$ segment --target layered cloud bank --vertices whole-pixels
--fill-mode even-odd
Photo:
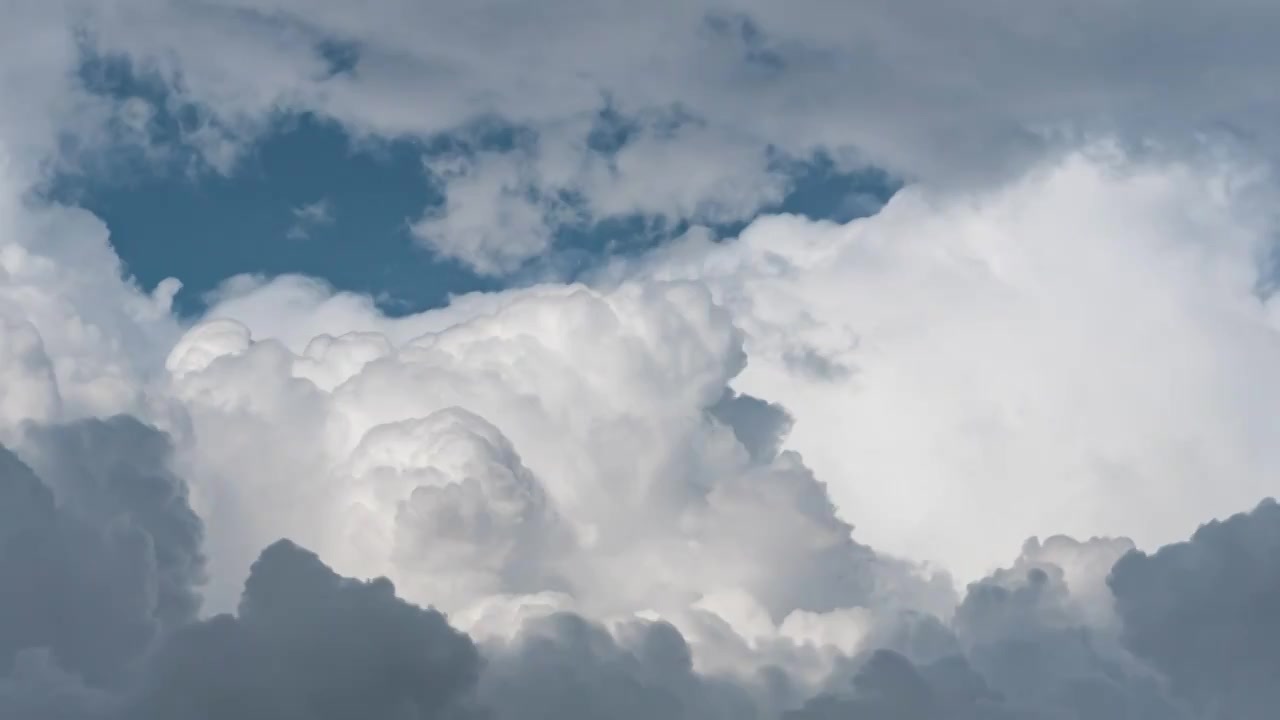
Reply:
[[[1192,7],[1087,6],[1071,17],[1000,6],[954,18],[901,3],[798,8],[481,4],[462,12],[414,3],[289,3],[19,3],[20,30],[0,28],[0,90],[29,102],[0,109],[0,716],[35,720],[534,718],[1262,719],[1275,716],[1280,655],[1280,508],[1271,500],[1280,463],[1273,408],[1280,404],[1280,334],[1274,302],[1274,100],[1257,80],[1273,77],[1277,12],[1254,3],[1226,3],[1211,22]],[[550,281],[464,297],[422,314],[391,318],[373,302],[301,276],[229,278],[200,319],[173,316],[174,280],[145,292],[129,279],[101,221],[45,192],[57,172],[86,172],[118,150],[227,172],[276,115],[312,111],[371,141],[407,136],[448,147],[423,156],[446,201],[407,224],[436,253],[500,275],[554,250],[557,227],[637,214],[693,229],[649,253],[606,261],[572,283]],[[875,215],[843,224],[756,213],[785,193],[794,164],[819,153],[851,169],[873,161],[910,181]],[[161,98],[117,98],[94,87],[85,62],[112,62],[158,87]],[[1100,77],[1156,21],[1145,61]],[[752,219],[733,239],[698,226]],[[990,33],[978,51],[967,33],[978,23]],[[165,112],[193,121],[161,131]]]
[[[1114,137],[1135,152],[1174,157],[1210,144],[1277,159],[1280,104],[1269,84],[1279,60],[1280,12],[1264,1],[1224,0],[1210,9],[1197,2],[973,3],[953,8],[915,1],[773,3],[754,0],[632,3],[590,0],[448,2],[384,0],[356,5],[338,0],[113,0],[20,1],[9,33],[3,81],[25,99],[0,111],[6,136],[21,143],[23,162],[39,164],[51,127],[76,139],[60,146],[60,165],[95,164],[102,143],[131,147],[148,158],[231,171],[283,114],[311,113],[374,145],[387,138],[420,140],[425,171],[446,201],[408,220],[421,244],[484,273],[506,274],[555,247],[557,228],[630,217],[709,223],[746,221],[784,197],[799,166],[819,155],[845,170],[875,165],[897,176],[957,186],[1013,178],[1045,154],[1062,152],[1099,137]]]

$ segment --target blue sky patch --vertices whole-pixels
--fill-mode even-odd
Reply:
[[[112,241],[131,274],[148,290],[165,277],[178,277],[185,285],[175,301],[180,314],[195,315],[204,308],[204,296],[229,276],[244,273],[269,275],[299,273],[324,279],[336,288],[370,294],[391,314],[408,313],[443,304],[450,294],[494,289],[546,274],[571,278],[609,256],[641,252],[688,230],[688,222],[641,216],[592,220],[558,228],[551,256],[535,259],[528,270],[505,279],[486,278],[421,246],[409,231],[412,222],[443,202],[442,189],[424,168],[422,159],[447,152],[506,151],[536,143],[536,135],[492,117],[478,121],[456,136],[354,143],[341,127],[309,115],[282,118],[225,176],[201,166],[180,140],[204,121],[198,108],[177,106],[162,92],[163,83],[134,75],[130,67],[105,57],[86,62],[83,78],[87,87],[106,96],[144,98],[156,111],[152,141],[178,152],[159,164],[123,150],[58,179],[51,193],[90,209],[109,225]],[[842,173],[826,156],[804,162],[780,158],[793,185],[783,202],[760,212],[788,212],[840,222],[875,212],[899,187],[883,172]],[[606,104],[590,140],[596,151],[607,154],[627,143],[632,122]],[[329,51],[336,73],[355,62],[356,49],[335,44]],[[733,237],[747,222],[713,227],[719,237]]]

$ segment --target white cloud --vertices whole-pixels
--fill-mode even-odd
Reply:
[[[704,280],[745,331],[750,363],[734,387],[784,404],[797,420],[789,442],[828,484],[845,518],[875,547],[940,563],[968,579],[986,574],[1021,539],[1035,534],[1131,535],[1147,548],[1182,537],[1206,516],[1233,512],[1272,491],[1277,456],[1263,408],[1280,399],[1280,343],[1271,302],[1257,295],[1274,227],[1270,182],[1217,165],[1129,164],[1099,150],[1056,161],[1001,189],[963,193],[907,188],[876,216],[842,226],[787,217],[761,218],[735,242],[713,245],[694,237],[645,269],[650,276]]]
[[[751,456],[731,430],[707,414],[743,361],[738,333],[697,284],[645,284],[600,294],[585,288],[542,287],[510,294],[500,307],[456,318],[437,331],[391,344],[382,334],[319,338],[298,355],[269,340],[248,344],[224,321],[194,329],[172,354],[170,367],[183,369],[173,388],[191,413],[195,443],[188,458],[196,505],[210,518],[212,566],[232,587],[264,539],[284,534],[314,545],[349,573],[389,573],[410,594],[460,611],[494,593],[570,592],[583,608],[606,613],[680,607],[719,585],[750,591],[774,613],[868,603],[879,581],[857,570],[840,580],[824,580],[826,562],[870,569],[878,563],[869,552],[849,543],[849,528],[833,518],[819,487],[796,457]],[[437,587],[435,567],[467,568],[481,588],[457,596]],[[419,505],[452,517],[415,528]],[[497,492],[520,501],[505,518],[487,515],[505,506]],[[253,295],[240,298],[241,316],[252,321]],[[514,561],[541,543],[563,546]],[[422,542],[421,533],[455,532],[462,534]],[[253,291],[273,307],[270,285]],[[474,427],[460,436],[429,429]],[[533,533],[512,547],[519,526]],[[519,577],[496,570],[513,561]],[[489,499],[479,506],[466,499],[475,492]],[[788,582],[773,580],[785,566]],[[906,572],[889,563],[885,574]],[[767,515],[771,532],[758,530]],[[538,562],[557,563],[535,573]]]
[[[457,260],[480,274],[503,274],[515,271],[523,262],[546,252],[553,242],[554,216],[566,210],[556,199],[543,197],[531,173],[532,169],[527,161],[514,155],[483,152],[477,155],[434,158],[427,162],[427,169],[443,187],[446,198],[442,207],[432,209],[411,226],[412,234],[442,257]]]
[[[651,258],[639,278],[676,277],[706,284],[744,334],[748,365],[737,379],[732,353],[705,357],[707,380],[692,396],[664,384],[695,370],[694,357],[666,336],[684,323],[654,320],[642,364],[618,317],[650,312],[646,292],[627,290],[631,310],[606,312],[579,291],[552,287],[461,299],[450,308],[397,320],[382,318],[367,301],[286,278],[232,294],[210,314],[248,322],[256,338],[280,337],[292,351],[256,349],[239,360],[272,374],[309,378],[297,391],[323,406],[327,392],[343,399],[338,422],[309,410],[300,425],[332,440],[339,463],[365,426],[419,417],[458,403],[495,424],[542,482],[564,482],[565,444],[596,442],[555,427],[541,412],[583,418],[620,412],[657,419],[682,406],[685,414],[712,401],[725,384],[782,403],[797,419],[788,446],[801,452],[865,542],[912,558],[932,560],[968,579],[986,573],[1031,534],[1132,535],[1146,547],[1181,537],[1207,514],[1224,514],[1266,494],[1275,458],[1257,402],[1277,387],[1268,358],[1279,349],[1267,303],[1253,295],[1271,221],[1256,198],[1220,167],[1119,163],[1095,152],[1050,165],[1007,187],[968,195],[908,189],[876,217],[840,226],[783,217],[761,219],[734,242],[707,246],[693,240]],[[281,392],[241,394],[232,376],[196,384],[220,406],[252,407]],[[412,352],[419,363],[475,366],[372,382],[399,365],[425,332],[432,343]],[[540,431],[525,437],[508,424],[526,422]],[[552,496],[576,496],[585,490],[565,486]],[[499,402],[511,382],[515,407]],[[609,447],[608,456],[650,453]],[[602,434],[607,423],[578,420]],[[660,472],[627,466],[627,474]]]
[[[21,176],[11,173],[18,167],[6,164],[0,147],[0,316],[6,329],[2,355],[18,364],[4,368],[13,382],[0,395],[0,416],[13,422],[22,418],[56,420],[140,410],[150,405],[148,383],[163,371],[161,352],[175,340],[180,330],[169,312],[174,286],[165,282],[150,296],[120,276],[123,268],[107,240],[107,231],[100,221],[85,210],[31,200]]]
[[[772,658],[817,683],[843,654],[794,655],[820,631],[846,651],[882,631],[877,609],[911,607],[947,615],[950,584],[849,543],[850,523],[859,542],[974,580],[1003,565],[1029,535],[1130,536],[1147,549],[1185,536],[1200,520],[1247,507],[1269,492],[1278,462],[1264,409],[1280,391],[1280,343],[1269,302],[1255,293],[1272,226],[1269,180],[1228,165],[1136,162],[1100,147],[1042,166],[1014,183],[967,193],[912,186],[873,217],[841,226],[787,217],[760,218],[734,242],[711,243],[696,236],[578,286],[547,286],[460,298],[451,307],[401,319],[384,318],[368,302],[289,277],[229,292],[210,316],[239,318],[248,329],[193,331],[173,357],[205,353],[173,386],[194,420],[188,459],[198,509],[211,519],[211,566],[230,592],[259,545],[283,533],[314,546],[346,573],[389,574],[410,597],[438,602],[473,622],[497,622],[534,596],[567,598],[574,609],[599,618],[651,611],[678,624],[707,666],[738,673]],[[1103,578],[1128,540],[1082,546],[1057,539],[1029,549],[1009,578],[1046,563],[1064,569],[1075,620],[1103,627],[1110,619]],[[719,404],[728,387],[782,403],[795,422],[780,456],[767,450],[790,423],[761,420]],[[516,539],[563,548],[510,570]],[[451,517],[416,527],[412,497],[419,486],[435,517]],[[514,487],[524,499],[497,513]],[[736,639],[714,629],[728,621]]]
[[[331,205],[327,198],[323,198],[314,202],[295,207],[291,211],[294,221],[286,233],[287,238],[293,240],[302,240],[308,238],[314,229],[330,225],[334,222],[334,218]]]

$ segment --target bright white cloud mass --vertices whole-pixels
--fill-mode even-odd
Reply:
[[[1274,501],[1280,469],[1280,312],[1274,299],[1280,141],[1280,6],[1270,2],[842,3],[401,2],[130,0],[10,0],[0,34],[0,718],[41,720],[744,718],[803,720],[1251,720],[1276,717],[1280,691],[1280,511]],[[145,291],[129,275],[103,222],[48,189],[65,174],[109,173],[120,152],[226,179],[279,118],[311,112],[367,145],[408,137],[449,148],[421,162],[444,202],[404,221],[412,237],[438,256],[510,283],[408,316],[303,275],[229,277],[198,318],[172,312],[180,277]],[[878,167],[905,184],[877,213],[842,224],[768,212],[790,189],[796,166],[822,156],[845,170]],[[520,272],[556,253],[562,226],[636,217],[682,229],[678,238],[639,253],[610,256],[573,277]],[[89,62],[115,62],[154,93],[122,98],[93,88],[81,70]],[[282,211],[301,236],[334,218],[324,198]]]

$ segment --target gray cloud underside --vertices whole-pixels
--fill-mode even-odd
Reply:
[[[202,577],[201,524],[187,505],[185,484],[170,471],[169,442],[163,433],[125,416],[29,429],[27,463],[6,449],[0,456],[0,709],[11,718],[168,720],[500,718],[870,718],[948,719],[1077,718],[1090,720],[1230,717],[1245,720],[1270,717],[1277,699],[1273,678],[1280,667],[1276,628],[1280,626],[1280,507],[1268,499],[1254,511],[1204,526],[1189,540],[1149,554],[1129,550],[1107,577],[1119,625],[1089,624],[1073,614],[1062,569],[1041,559],[1047,550],[1090,546],[1062,538],[1028,547],[1018,565],[972,585],[952,619],[902,615],[879,648],[846,658],[826,681],[828,691],[802,698],[783,669],[766,669],[754,678],[710,676],[694,670],[692,651],[679,631],[667,623],[632,620],[611,631],[570,612],[529,619],[512,639],[478,643],[453,628],[443,614],[402,601],[388,580],[357,581],[340,577],[312,553],[284,539],[266,548],[251,569],[236,613],[197,619],[197,591]]]

